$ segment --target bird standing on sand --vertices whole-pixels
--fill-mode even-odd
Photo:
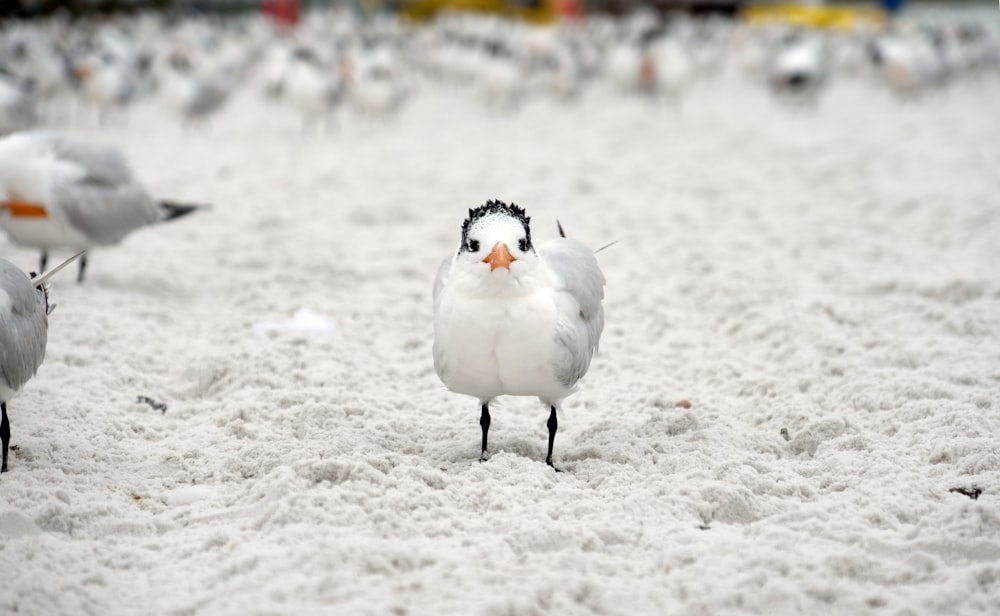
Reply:
[[[605,280],[592,250],[579,240],[562,237],[533,245],[528,218],[522,208],[499,201],[490,201],[468,213],[458,250],[441,264],[434,287],[434,366],[439,377],[451,391],[476,397],[481,404],[482,452],[480,460],[487,460],[487,437],[490,424],[489,403],[499,395],[537,396],[549,409],[547,464],[554,467],[552,457],[560,402],[576,391],[579,380],[586,374],[605,324],[602,303]]]
[[[19,132],[0,140],[0,225],[16,244],[41,250],[40,270],[45,271],[49,249],[85,250],[97,246],[114,245],[137,228],[183,216],[200,207],[155,200],[133,176],[121,151],[112,145],[67,134],[51,132]],[[80,259],[78,282],[83,280],[86,260],[85,256]]]
[[[0,442],[2,446],[2,461],[0,472],[8,471],[8,453],[10,437],[10,426],[5,403],[36,373],[44,358],[47,341],[47,317],[55,306],[50,304],[47,282],[52,276],[83,253],[74,256],[47,274],[37,278],[30,277],[9,261],[0,258],[0,414]]]

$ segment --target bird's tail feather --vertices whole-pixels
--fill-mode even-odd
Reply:
[[[163,200],[157,203],[162,213],[161,223],[179,218],[198,210],[208,209],[206,205],[190,204]]]

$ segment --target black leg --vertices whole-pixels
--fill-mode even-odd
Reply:
[[[486,461],[487,457],[487,436],[491,421],[491,418],[488,407],[488,403],[483,403],[481,409],[481,414],[480,423],[482,430],[482,449],[480,462]]]
[[[554,441],[558,426],[556,407],[552,404],[550,414],[547,425],[549,431],[548,442],[548,451],[546,460],[546,464],[553,468],[557,472],[561,472],[561,470],[555,467],[552,460]]]
[[[48,252],[43,250],[41,253],[40,258],[39,274],[43,273],[47,270],[48,257]]]
[[[0,466],[0,472],[7,472],[8,468],[8,449],[10,438],[10,427],[6,409],[6,404],[0,401],[0,410],[2,410],[2,419],[0,419],[0,441],[2,441],[2,466]]]
[[[87,264],[87,255],[85,254],[79,258],[79,265],[77,282],[80,283],[84,282],[85,271]]]

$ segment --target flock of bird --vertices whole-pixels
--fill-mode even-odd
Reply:
[[[940,88],[957,80],[1000,71],[1000,34],[994,24],[971,21],[896,21],[883,28],[874,24],[847,32],[823,31],[778,25],[752,26],[733,20],[695,20],[640,11],[619,19],[599,16],[542,27],[486,14],[448,14],[426,24],[410,24],[385,13],[364,19],[345,9],[309,10],[295,28],[278,25],[258,13],[222,18],[199,16],[172,19],[153,13],[91,21],[60,18],[7,23],[0,28],[0,132],[84,121],[107,122],[138,101],[154,99],[169,107],[182,122],[197,122],[213,116],[247,91],[265,97],[299,117],[304,128],[325,127],[345,108],[369,117],[393,115],[427,83],[442,83],[471,91],[487,106],[512,109],[533,98],[573,99],[598,83],[623,93],[678,98],[700,81],[737,74],[778,93],[813,99],[832,78],[863,78],[906,97]]]
[[[166,102],[182,122],[202,121],[230,104],[238,91],[252,91],[298,113],[304,129],[326,126],[342,108],[369,117],[390,117],[427,81],[473,91],[488,108],[514,110],[535,96],[571,101],[599,83],[623,94],[676,100],[698,81],[737,71],[769,88],[781,99],[814,102],[832,77],[850,75],[872,80],[907,98],[945,87],[958,80],[999,74],[1000,36],[981,23],[913,24],[835,34],[779,26],[759,28],[723,21],[664,20],[645,11],[617,20],[596,17],[545,28],[489,16],[454,14],[418,27],[387,15],[363,21],[347,11],[314,11],[295,30],[279,27],[256,15],[222,20],[194,18],[171,22],[152,14],[97,21],[68,22],[63,19],[6,23],[0,30],[0,135],[0,226],[15,244],[41,250],[40,271],[47,269],[49,250],[80,250],[78,281],[83,282],[88,248],[115,244],[136,229],[175,219],[204,208],[154,199],[134,177],[122,152],[112,145],[55,129],[80,121],[107,122],[144,98]],[[444,260],[434,284],[434,366],[448,389],[478,399],[482,432],[481,462],[486,460],[491,401],[502,395],[537,396],[549,411],[547,464],[552,467],[558,408],[588,370],[603,329],[603,277],[593,250],[566,235],[535,245],[526,211],[512,204],[492,200],[468,212],[457,249]],[[35,373],[44,358],[50,304],[46,283],[57,269],[37,277],[0,258],[0,398],[3,471],[7,471],[10,430],[6,403]]]

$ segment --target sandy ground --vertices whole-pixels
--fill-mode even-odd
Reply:
[[[360,121],[350,115],[334,134],[302,136],[296,120],[246,93],[208,127],[183,129],[154,102],[141,103],[126,122],[87,131],[120,144],[154,194],[213,204],[195,217],[136,233],[118,247],[93,252],[87,284],[56,281],[46,362],[9,408],[16,450],[0,485],[0,612],[26,614],[789,614],[980,614],[1000,612],[1000,119],[1000,83],[965,83],[945,94],[905,105],[863,83],[837,83],[817,111],[790,112],[755,87],[723,81],[695,89],[679,110],[594,91],[573,107],[537,101],[518,114],[489,114],[468,97],[425,85],[396,121]],[[533,399],[509,398],[493,409],[492,460],[480,465],[477,403],[444,390],[431,368],[431,283],[441,258],[456,247],[464,213],[490,197],[513,201],[529,210],[536,239],[555,236],[555,220],[590,245],[620,242],[599,255],[607,283],[607,328],[582,390],[566,402],[554,451],[561,475],[544,466],[546,411]],[[304,306],[330,320],[333,333],[259,332],[258,324],[283,322]],[[31,269],[38,256],[0,239],[0,255]],[[163,413],[135,401],[139,395],[166,403]],[[982,488],[978,501],[951,491]]]

